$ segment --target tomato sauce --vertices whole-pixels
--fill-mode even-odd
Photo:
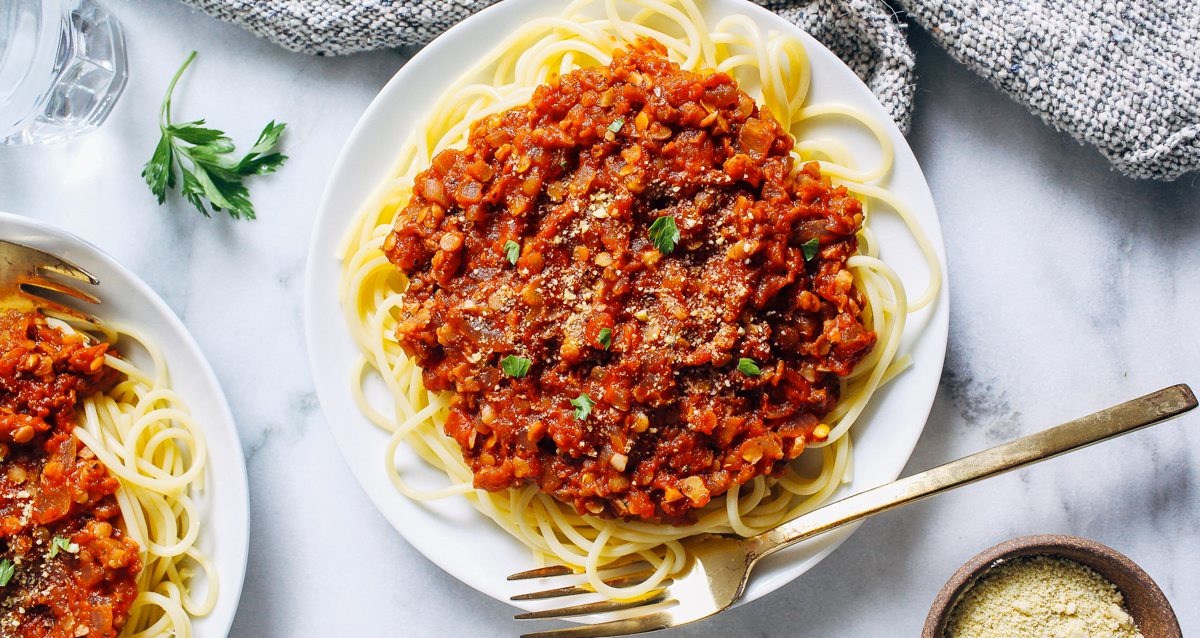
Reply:
[[[111,387],[119,374],[103,364],[108,344],[88,345],[80,336],[57,330],[39,315],[11,311],[0,316],[0,573],[11,568],[11,575],[0,589],[0,635],[24,638],[115,638],[125,623],[128,611],[137,595],[136,578],[142,567],[138,546],[119,530],[120,510],[113,495],[120,486],[91,451],[73,435],[77,399]]]
[[[611,65],[574,71],[537,88],[530,103],[474,122],[466,149],[445,150],[415,180],[412,200],[400,213],[382,248],[409,281],[396,337],[421,366],[426,389],[456,392],[444,431],[456,440],[479,488],[495,491],[530,482],[586,514],[684,524],[713,497],[759,475],[780,475],[807,444],[828,434],[819,424],[838,401],[839,380],[870,352],[877,338],[860,320],[865,301],[846,266],[862,221],[862,203],[822,175],[814,162],[795,170],[791,136],[724,73],[680,71],[657,42],[649,41],[615,52]],[[673,226],[678,241],[655,243],[651,229]],[[529,363],[527,374],[517,377],[504,361]]]

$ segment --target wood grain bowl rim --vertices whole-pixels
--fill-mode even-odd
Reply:
[[[1064,535],[1033,535],[1013,539],[989,548],[966,563],[951,577],[935,599],[923,628],[922,638],[941,638],[950,613],[960,597],[981,577],[1001,562],[1021,557],[1043,555],[1065,558],[1089,567],[1114,584],[1122,593],[1126,607],[1144,638],[1182,638],[1181,630],[1171,605],[1155,582],[1130,559],[1109,547],[1083,538]]]

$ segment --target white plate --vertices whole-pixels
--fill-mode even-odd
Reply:
[[[172,388],[181,395],[204,430],[209,451],[204,492],[195,496],[201,519],[197,546],[215,562],[219,578],[219,593],[215,608],[208,616],[193,619],[194,637],[199,638],[226,638],[239,602],[247,560],[249,521],[248,485],[241,444],[229,407],[215,375],[198,346],[183,324],[159,296],[139,278],[98,248],[66,232],[40,222],[7,213],[0,213],[0,238],[32,246],[66,259],[94,275],[101,283],[95,293],[103,302],[86,310],[102,319],[118,321],[138,327],[158,343],[167,363]],[[126,353],[146,370],[153,369],[152,362],[136,353]]]
[[[350,391],[350,370],[359,353],[346,326],[336,294],[341,265],[334,256],[337,244],[357,211],[385,180],[413,126],[449,84],[513,30],[530,19],[559,12],[562,4],[531,0],[506,0],[460,23],[419,52],[383,88],[357,124],[338,159],[320,204],[307,264],[305,321],[308,347],[320,403],[338,445],[355,476],[380,511],[410,543],[441,568],[481,592],[507,603],[510,596],[533,588],[527,583],[509,583],[504,576],[533,567],[528,550],[459,497],[423,504],[406,499],[392,485],[384,472],[384,448],[389,436],[359,413]],[[853,430],[855,444],[854,481],[836,494],[839,498],[895,479],[903,468],[921,432],[935,396],[943,363],[948,327],[948,292],[944,276],[938,299],[928,308],[909,316],[900,353],[910,352],[917,363],[878,393]],[[812,64],[811,103],[835,101],[860,107],[885,124],[895,148],[895,168],[882,184],[904,199],[913,209],[937,251],[945,274],[944,248],[931,194],[909,146],[870,91],[839,59],[805,33],[774,14],[744,0],[709,0],[703,12],[710,25],[722,16],[737,12],[751,16],[762,29],[792,33],[803,40]],[[816,565],[854,530],[849,527],[774,555],[758,566],[742,601],[753,600],[779,587]],[[908,232],[895,214],[881,213],[872,221],[882,245],[881,255],[903,278],[911,298],[919,294],[928,279],[925,262]],[[871,167],[880,152],[870,133],[825,117],[820,125],[847,142],[862,167]],[[419,486],[439,485],[438,476],[414,455],[397,457],[406,476]],[[536,602],[513,603],[525,609],[546,608]]]

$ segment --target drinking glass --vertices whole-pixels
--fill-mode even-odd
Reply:
[[[104,121],[126,84],[127,66],[124,38],[119,22],[93,0],[0,0],[0,145],[39,143],[62,140],[97,127]]]

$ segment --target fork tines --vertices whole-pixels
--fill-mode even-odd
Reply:
[[[541,591],[511,596],[511,600],[531,600],[552,598],[596,592],[595,588],[588,583]],[[654,573],[650,571],[642,571],[634,574],[603,580],[605,584],[614,587],[630,587],[638,585],[646,581]],[[665,587],[673,581],[669,578],[663,581],[661,586]]]
[[[625,611],[650,607],[672,601],[667,589],[674,581],[668,578],[651,591],[627,600],[606,600],[548,610],[522,613],[515,616],[516,620],[540,620]],[[659,613],[601,623],[525,634],[521,638],[589,638],[646,632],[673,626],[668,614]],[[615,587],[631,587],[642,583],[654,575],[653,565],[634,555],[602,567],[603,572],[618,574],[601,580],[607,585]],[[580,584],[516,595],[511,600],[540,600],[597,592],[589,582]],[[521,580],[583,574],[583,570],[565,566],[551,566],[510,575],[507,580]]]
[[[586,625],[522,634],[519,638],[600,638],[604,637],[629,635],[654,631],[670,628],[677,624],[673,615],[665,611],[636,617],[590,625]]]
[[[82,268],[58,256],[24,244],[0,239],[0,307],[10,307],[27,310],[34,309],[50,316],[61,315],[61,318],[69,318],[95,324],[100,323],[92,315],[70,308],[48,297],[47,293],[56,293],[98,305],[101,301],[92,294],[50,278],[51,273],[92,285],[99,285],[98,279]]]
[[[510,581],[543,578],[578,574],[582,574],[585,570],[565,565],[553,565],[513,574],[506,578]],[[639,556],[635,555],[625,557],[604,565],[598,569],[605,571],[612,571],[622,568],[634,566],[650,566],[650,564]]]
[[[666,601],[668,597],[665,587],[649,592],[649,593],[631,600],[622,601],[608,600],[543,611],[522,613],[513,617],[517,620],[536,620],[588,615],[592,614],[621,611],[654,605]]]
[[[40,271],[53,272],[95,285],[99,285],[99,280],[82,268],[64,259],[52,254],[30,246],[6,240],[0,240],[0,244],[13,248],[15,254],[23,254],[28,265]]]

